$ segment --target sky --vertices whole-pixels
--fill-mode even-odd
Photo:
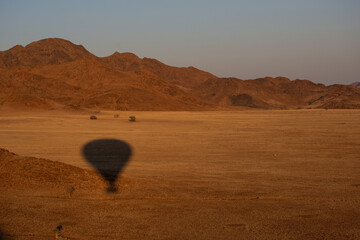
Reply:
[[[180,67],[193,66],[221,77],[236,77],[242,79],[251,79],[269,76],[283,76],[292,79],[305,79],[328,85],[337,83],[348,84],[360,80],[360,0],[196,0],[42,0],[0,0],[0,51],[6,50],[15,45],[25,45],[44,38],[56,37],[66,39],[76,44],[80,44],[99,57],[108,56],[115,52],[131,52],[141,57],[155,58],[168,65]]]

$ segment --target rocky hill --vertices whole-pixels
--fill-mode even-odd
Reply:
[[[115,69],[122,71],[140,71],[145,70],[149,71],[162,78],[165,79],[171,83],[186,89],[192,88],[202,83],[211,78],[217,78],[211,74],[192,67],[183,68],[173,67],[166,65],[155,59],[147,58],[141,59],[135,55],[131,53],[122,53],[115,52],[114,54],[108,57],[101,58],[101,60],[109,65]]]
[[[15,46],[9,50],[0,52],[0,67],[22,66],[26,66],[33,67],[39,65],[58,64],[66,62],[69,62],[85,58],[90,59],[96,59],[96,57],[85,49],[83,46],[74,44],[69,41],[61,39],[52,38],[42,40],[30,43],[25,47],[18,45]]]
[[[7,51],[0,52],[0,105],[23,106],[34,108],[71,108],[75,109],[86,108],[99,108],[119,110],[190,110],[213,109],[215,105],[200,99],[190,94],[161,76],[147,69],[129,68],[123,71],[115,64],[94,56],[83,47],[62,39],[47,39],[29,44],[25,47],[17,46]]]
[[[79,168],[59,162],[32,157],[20,156],[0,147],[0,189],[2,190],[27,189],[25,190],[34,189],[52,189],[57,190],[61,189],[65,193],[70,187],[85,189],[88,191],[90,189],[100,189],[105,187],[106,183],[99,175],[92,171]]]
[[[52,109],[76,109],[91,108],[115,110],[207,110],[244,107],[249,108],[275,109],[316,108],[360,108],[360,89],[353,86],[337,85],[327,86],[320,84],[316,84],[306,80],[292,80],[282,77],[273,78],[269,77],[250,80],[244,80],[233,78],[219,78],[211,74],[192,67],[181,68],[169,66],[155,59],[145,58],[140,58],[131,53],[120,53],[116,52],[110,56],[101,58],[92,54],[83,47],[62,39],[50,38],[31,43],[24,47],[18,45],[6,51],[0,52],[0,106]]]

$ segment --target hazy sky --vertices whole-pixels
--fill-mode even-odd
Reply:
[[[91,52],[98,56],[107,56],[115,51],[124,52],[132,52],[141,57],[155,58],[169,65],[178,66],[193,66],[212,73],[220,77],[235,77],[246,79],[268,76],[284,76],[294,79],[306,79],[327,84],[340,83],[346,84],[360,80],[360,0],[205,0],[61,0],[0,0],[0,50],[6,50],[17,44],[25,45],[44,38],[55,37],[63,38],[84,46]]]

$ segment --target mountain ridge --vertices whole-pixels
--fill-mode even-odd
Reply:
[[[285,77],[267,77],[248,80],[243,80],[236,78],[220,78],[212,74],[193,67],[173,67],[151,58],[140,58],[134,54],[127,52],[123,53],[115,52],[111,55],[106,57],[98,57],[88,51],[81,45],[77,45],[67,40],[56,38],[50,38],[33,42],[25,46],[16,45],[8,50],[0,52],[0,105],[21,106],[29,108],[62,109],[70,109],[99,108],[113,110],[207,110],[257,108],[262,109],[334,108],[360,108],[360,89],[356,87],[347,85],[334,85],[328,86],[314,83],[308,80],[291,80]]]

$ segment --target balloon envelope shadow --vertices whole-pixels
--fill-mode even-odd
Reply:
[[[11,240],[14,238],[11,238],[11,236],[4,233],[0,227],[0,240]]]
[[[82,152],[84,156],[91,165],[101,174],[104,179],[108,182],[109,186],[107,190],[109,192],[116,192],[117,190],[115,183],[118,177],[121,173],[129,160],[132,152],[130,145],[125,142],[121,140],[113,139],[99,139],[88,142],[83,148]]]

